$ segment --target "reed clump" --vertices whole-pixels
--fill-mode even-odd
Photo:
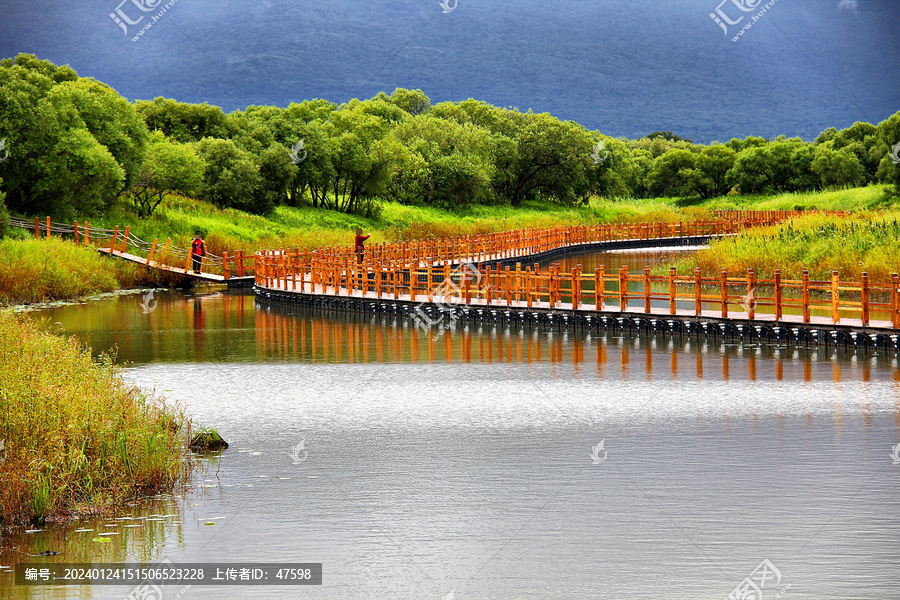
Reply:
[[[180,411],[126,383],[109,357],[93,362],[89,349],[74,339],[52,334],[28,318],[0,312],[0,440],[5,448],[0,451],[0,524],[7,525],[65,519],[70,516],[103,511],[137,495],[157,493],[184,481],[190,467],[187,450],[191,424]]]
[[[862,272],[867,272],[872,282],[889,282],[891,274],[900,272],[900,211],[871,214],[864,212],[843,218],[820,215],[811,215],[787,221],[776,226],[747,230],[734,238],[715,241],[706,248],[675,264],[680,275],[690,273],[697,266],[705,276],[717,276],[724,267],[734,274],[742,274],[750,267],[758,277],[771,278],[775,269],[781,269],[782,277],[789,279],[801,279],[803,269],[808,269],[813,280],[829,280],[833,271],[837,271],[842,281],[857,281]]]
[[[71,299],[124,288],[153,285],[168,285],[165,275],[136,264],[101,256],[94,247],[80,246],[60,238],[40,239],[0,239],[0,305],[23,304],[39,302]]]

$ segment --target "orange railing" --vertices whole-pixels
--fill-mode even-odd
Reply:
[[[814,321],[837,323],[846,320],[868,327],[875,318],[881,326],[900,328],[900,283],[895,273],[890,284],[872,284],[865,272],[855,282],[839,281],[836,271],[829,281],[813,281],[805,271],[802,280],[783,280],[778,270],[772,279],[758,279],[750,269],[745,276],[736,277],[723,270],[718,277],[702,277],[698,269],[691,275],[677,275],[673,268],[667,275],[652,275],[649,267],[641,274],[630,274],[624,269],[612,274],[599,269],[592,273],[582,273],[580,267],[564,273],[555,265],[543,270],[537,265],[493,268],[489,265],[480,270],[453,267],[461,263],[509,262],[563,247],[615,240],[729,235],[751,226],[766,225],[797,215],[789,212],[729,213],[721,216],[733,219],[691,223],[648,223],[526,230],[456,238],[380,244],[368,249],[361,262],[350,247],[313,250],[283,250],[257,253],[256,285],[266,288],[325,295],[399,299],[474,306],[563,308],[598,311],[607,310],[663,315],[700,315],[728,318],[736,313],[742,318],[807,323]]]

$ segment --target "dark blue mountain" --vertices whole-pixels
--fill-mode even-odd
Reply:
[[[475,98],[497,105],[545,111],[611,135],[635,138],[655,130],[670,130],[700,143],[750,135],[814,137],[827,126],[845,127],[858,120],[876,123],[900,109],[900,1],[888,0],[776,0],[735,43],[731,38],[767,5],[758,0],[603,0],[507,1],[445,0],[446,13],[437,0],[267,0],[96,0],[77,2],[42,0],[4,0],[0,28],[0,57],[29,52],[110,84],[130,100],[160,96],[218,105],[227,111],[255,104],[286,105],[290,102],[319,97],[340,102],[402,87],[423,89],[434,102]],[[725,34],[709,15],[718,9],[730,20],[744,19]],[[136,24],[121,28],[109,15],[117,12]],[[131,41],[146,24],[153,23],[136,41]]]

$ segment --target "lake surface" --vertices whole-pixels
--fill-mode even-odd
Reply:
[[[121,514],[3,539],[0,563],[8,566],[47,549],[64,554],[30,561],[313,562],[323,562],[323,585],[301,587],[166,587],[165,598],[228,598],[673,599],[726,598],[766,559],[778,570],[766,582],[763,598],[830,599],[895,597],[899,588],[900,469],[891,452],[900,441],[900,366],[895,355],[706,341],[684,337],[629,335],[452,323],[425,331],[407,318],[267,307],[240,293],[198,290],[155,294],[156,306],[135,295],[42,311],[51,327],[82,338],[99,352],[115,347],[128,379],[185,406],[197,423],[216,427],[232,447],[205,462],[189,488],[127,507]],[[0,598],[126,598],[130,586],[20,587],[0,572]],[[646,262],[646,257],[616,254],[608,260]]]

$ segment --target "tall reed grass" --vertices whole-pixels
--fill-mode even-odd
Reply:
[[[0,312],[0,437],[6,449],[0,456],[0,525],[66,518],[70,515],[101,511],[138,494],[153,493],[172,488],[187,474],[190,464],[185,457],[191,427],[181,411],[125,383],[109,357],[95,364],[88,349],[75,339],[52,334],[28,318]]]
[[[150,285],[164,285],[170,283],[164,274],[149,270],[139,265],[102,256],[95,249],[76,245],[58,238],[36,240],[32,238],[23,240],[9,239],[0,240],[0,305],[17,304],[68,299],[125,288]]]
[[[809,269],[812,279],[829,279],[834,269],[844,281],[858,281],[862,272],[867,272],[872,282],[888,282],[892,273],[900,273],[900,210],[882,213],[860,213],[844,218],[811,215],[785,222],[777,226],[748,230],[733,238],[715,241],[707,248],[675,264],[679,273],[689,273],[697,266],[705,276],[715,276],[724,268],[735,274],[745,273],[751,267],[757,276],[771,279],[775,269],[781,269],[782,277],[790,279],[801,279],[803,269]]]

